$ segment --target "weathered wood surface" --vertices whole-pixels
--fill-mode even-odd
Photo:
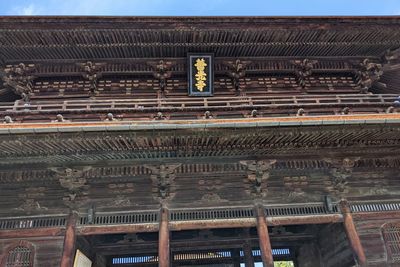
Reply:
[[[64,238],[63,251],[61,259],[61,263],[60,266],[63,267],[71,267],[73,266],[76,250],[76,240],[77,238],[76,233],[76,229],[77,219],[78,215],[75,213],[71,213],[67,221],[65,237]]]
[[[396,263],[390,263],[388,258],[387,251],[383,237],[382,228],[383,230],[384,225],[391,223],[400,223],[400,216],[399,212],[391,212],[389,213],[382,213],[382,215],[370,216],[366,214],[359,214],[355,215],[354,219],[357,231],[360,237],[368,262],[369,266],[377,267],[385,265],[390,266],[396,266]]]
[[[261,206],[257,206],[256,208],[257,224],[257,230],[259,238],[260,248],[263,265],[266,267],[272,267],[274,266],[274,262],[272,252],[271,244],[268,230],[267,221],[265,217],[265,211],[263,207]]]
[[[350,246],[363,261],[359,246],[364,246],[370,266],[383,266],[387,260],[380,230],[385,222],[397,221],[398,211],[379,211],[351,214],[348,209],[343,215],[336,211],[297,214],[290,204],[297,203],[305,207],[313,203],[319,203],[328,195],[335,200],[346,198],[351,201],[394,202],[399,194],[400,115],[396,106],[399,78],[399,17],[373,18],[232,18],[30,18],[0,17],[0,61],[4,88],[0,89],[0,114],[5,123],[0,123],[0,216],[11,222],[0,225],[0,252],[17,238],[31,240],[37,250],[35,265],[40,266],[58,266],[62,252],[60,235],[66,234],[62,266],[71,266],[77,234],[82,235],[77,245],[102,267],[114,255],[128,254],[137,249],[157,254],[158,240],[151,239],[160,231],[160,258],[162,263],[170,262],[169,241],[176,246],[173,250],[196,251],[196,246],[206,249],[237,249],[243,247],[243,240],[218,237],[228,227],[233,235],[242,228],[252,227],[253,235],[247,235],[246,252],[258,246],[254,228],[258,221],[264,263],[272,265],[267,229],[272,227],[271,244],[278,246],[292,245],[304,254],[304,241],[318,246],[322,262],[328,266],[349,266],[354,263]],[[267,206],[280,205],[288,209],[281,214],[235,218],[168,219],[165,214],[140,223],[125,223],[116,218],[119,212],[145,213],[158,210],[160,202],[167,203],[171,211],[228,209],[254,205],[255,199]],[[209,98],[188,98],[186,90],[187,84],[185,58],[186,52],[193,50],[216,53],[215,97]],[[30,215],[64,215],[71,209],[80,211],[82,221],[64,224],[37,226]],[[170,238],[170,231],[196,234],[190,248],[183,241]],[[95,217],[104,216],[104,220],[93,224],[84,222],[89,208],[96,208]],[[214,246],[196,230],[215,228]],[[165,59],[168,79],[160,80],[155,66]],[[349,246],[344,229],[340,226],[343,220],[350,240]],[[140,232],[151,242],[141,242]],[[302,266],[313,264],[303,257]],[[362,242],[354,242],[357,231]],[[103,240],[99,235],[109,233]]]
[[[162,207],[160,211],[160,219],[159,234],[158,255],[159,263],[159,267],[169,267],[171,262],[170,255],[170,238],[169,221],[168,217],[169,213],[168,209],[166,207]]]
[[[354,221],[352,217],[350,207],[348,202],[343,200],[340,204],[340,208],[343,214],[343,223],[347,237],[354,254],[357,263],[360,267],[364,267],[367,266],[367,262],[364,250],[354,224]]]
[[[22,240],[26,241],[30,243],[34,246],[35,259],[34,260],[34,267],[40,267],[44,266],[55,267],[59,267],[61,260],[63,245],[63,237],[43,237],[39,238],[7,239],[0,239],[0,264],[3,257],[7,256],[5,253],[9,247],[19,243]]]
[[[63,60],[83,58],[132,58],[155,57],[181,57],[192,50],[198,48],[200,43],[203,51],[216,52],[216,56],[278,56],[343,56],[366,55],[379,56],[390,48],[397,48],[399,43],[397,32],[399,25],[397,17],[381,18],[383,17],[357,18],[353,17],[313,18],[250,18],[227,17],[221,18],[214,17],[198,18],[141,18],[136,17],[124,18],[81,18],[78,22],[69,18],[34,18],[2,17],[0,23],[0,29],[8,31],[2,34],[3,43],[2,48],[7,56],[1,58],[2,62],[23,59],[29,60],[48,59],[56,59]],[[356,29],[358,34],[356,40],[353,35]],[[79,50],[73,49],[79,45]],[[385,45],[381,44],[384,39]]]
[[[328,225],[323,228],[319,234],[318,242],[321,259],[322,266],[331,267],[340,266],[349,267],[354,265],[355,263],[352,251],[349,246],[348,240],[345,233],[343,226],[339,224],[335,224],[331,225]]]

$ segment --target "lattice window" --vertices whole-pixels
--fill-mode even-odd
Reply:
[[[400,223],[395,223],[397,224],[388,224],[384,225],[383,229],[382,229],[386,247],[387,251],[388,259],[389,262],[400,263]]]
[[[2,266],[9,267],[33,267],[33,265],[34,249],[32,245],[26,242],[22,241],[17,244],[19,245],[13,246],[9,249],[6,258],[3,260],[5,261]]]

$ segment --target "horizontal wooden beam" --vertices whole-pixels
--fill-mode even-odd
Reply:
[[[378,212],[360,212],[352,213],[352,216],[354,221],[373,220],[379,220],[392,219],[396,219],[400,220],[400,212],[398,211],[382,211]]]
[[[187,221],[174,221],[170,222],[170,230],[173,231],[187,230],[204,229],[228,228],[240,228],[255,227],[257,224],[256,218],[243,218],[241,219],[223,219],[219,220]]]
[[[87,226],[78,226],[77,230],[79,235],[92,235],[107,234],[128,233],[151,232],[157,232],[159,228],[159,224],[157,223],[150,223],[146,224],[136,224],[114,225],[105,225],[97,226],[93,225]]]
[[[176,125],[179,125],[181,129],[185,125],[189,127],[194,124],[206,124],[210,126],[218,127],[218,124],[224,124],[220,127],[229,128],[243,127],[248,123],[253,123],[252,127],[249,124],[249,128],[262,127],[255,124],[260,123],[282,123],[282,127],[286,123],[301,123],[305,122],[311,126],[313,122],[320,126],[323,121],[328,122],[340,124],[355,122],[358,123],[372,121],[378,123],[376,120],[399,120],[400,124],[400,113],[384,113],[386,114],[334,115],[310,116],[286,117],[256,118],[228,119],[214,119],[182,120],[163,120],[162,123],[150,120],[146,121],[125,121],[93,122],[76,122],[48,123],[14,123],[0,124],[0,129],[22,129],[20,133],[28,133],[28,129],[32,129],[32,133],[34,133],[34,129],[43,128],[54,129],[54,132],[58,132],[67,127],[69,132],[91,131],[90,127],[96,126],[96,129],[92,131],[102,131],[97,127],[104,126],[104,130],[111,131],[113,126],[126,126],[126,128],[118,128],[118,131],[131,131],[135,129],[140,130],[156,130],[158,125],[162,124],[162,128],[169,129],[166,125],[170,125],[172,129],[176,129]],[[141,128],[141,126],[153,127],[151,128]],[[135,125],[134,129],[128,126]],[[82,129],[85,127],[89,127],[86,129]]]
[[[60,236],[64,235],[65,231],[65,227],[48,227],[50,228],[46,228],[24,229],[20,229],[4,230],[0,230],[0,239],[13,238],[20,238],[39,237],[43,237]]]
[[[315,215],[297,216],[293,216],[271,217],[267,217],[267,220],[268,226],[291,225],[308,224],[322,224],[335,223],[342,222],[344,217],[340,214],[327,214],[325,215]]]

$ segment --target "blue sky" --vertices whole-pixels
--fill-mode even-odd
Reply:
[[[202,16],[209,15],[264,15],[268,16],[277,15],[378,15],[400,15],[400,0],[63,0],[16,0],[12,1],[0,0],[0,15],[172,15],[198,15]]]

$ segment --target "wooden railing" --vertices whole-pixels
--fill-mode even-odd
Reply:
[[[264,96],[242,97],[221,97],[199,98],[179,98],[157,99],[117,99],[113,100],[101,99],[73,100],[57,101],[39,101],[28,104],[18,100],[14,103],[0,103],[0,112],[55,111],[59,112],[64,111],[91,111],[114,110],[129,110],[133,111],[158,110],[173,110],[181,111],[193,109],[230,109],[248,107],[289,107],[293,106],[304,107],[321,107],[335,105],[364,106],[373,105],[392,105],[398,96],[391,94],[373,94],[369,95],[357,94],[348,94],[344,95],[313,95],[281,96]]]
[[[13,103],[0,103],[0,117],[10,116],[15,121],[22,122],[55,120],[56,114],[61,114],[67,119],[73,121],[90,121],[106,120],[106,113],[111,113],[121,120],[153,120],[158,112],[162,112],[164,119],[197,119],[204,118],[205,112],[210,111],[212,118],[239,118],[250,117],[253,109],[257,111],[255,116],[262,117],[280,117],[302,115],[311,115],[362,114],[373,114],[389,112],[397,112],[400,108],[396,106],[397,95],[391,94],[347,94],[345,95],[311,95],[277,96],[229,97],[192,98],[186,97],[182,98],[154,99],[98,99],[51,101],[33,101],[29,104],[19,100]]]

